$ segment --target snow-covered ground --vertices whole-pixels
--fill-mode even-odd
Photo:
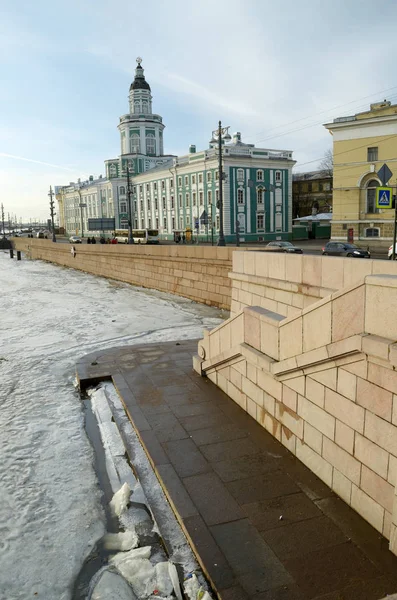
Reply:
[[[119,345],[201,337],[203,327],[212,327],[220,322],[221,311],[196,304],[184,299],[138,288],[40,262],[10,260],[8,253],[0,251],[0,557],[0,600],[39,598],[43,600],[69,600],[75,578],[92,547],[105,531],[105,519],[100,501],[101,495],[93,468],[93,452],[85,434],[81,401],[73,386],[75,361],[81,356],[96,349]]]

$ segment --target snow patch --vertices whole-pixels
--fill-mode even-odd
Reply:
[[[128,530],[128,531],[116,533],[108,533],[101,539],[105,550],[110,550],[127,551],[137,547],[138,545],[138,537],[135,530]]]

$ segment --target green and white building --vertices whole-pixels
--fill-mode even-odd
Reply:
[[[207,149],[197,152],[195,145],[190,145],[188,154],[178,157],[164,154],[162,117],[152,112],[152,95],[141,64],[141,59],[137,59],[138,64],[129,94],[129,113],[120,117],[118,128],[120,132],[121,153],[119,157],[105,161],[106,177],[99,182],[94,180],[80,183],[82,197],[92,196],[92,190],[106,187],[106,217],[113,209],[117,229],[128,229],[128,217],[130,213],[133,229],[158,229],[161,239],[174,239],[174,232],[190,229],[203,240],[216,239],[219,231],[219,211],[217,207],[219,194],[218,146],[212,139]],[[223,197],[224,231],[226,242],[236,242],[236,224],[242,241],[259,241],[290,238],[292,229],[292,168],[295,163],[291,151],[257,148],[252,144],[243,144],[240,133],[235,133],[230,142],[223,144]],[[65,228],[68,233],[75,233],[76,219],[73,223],[66,217],[68,206],[76,196],[75,184],[62,188],[57,197],[62,198]],[[83,199],[82,218],[84,223],[88,217],[88,204]],[[128,200],[126,172],[128,166],[130,174],[131,195]],[[101,216],[103,204],[101,197],[97,196],[97,216]],[[76,217],[76,200],[73,200],[74,217]]]

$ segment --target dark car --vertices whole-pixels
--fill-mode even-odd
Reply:
[[[295,246],[289,242],[285,241],[272,241],[267,244],[266,248],[277,250],[283,252],[293,253],[297,253],[301,254],[303,253],[302,249]]]
[[[355,245],[355,244],[339,242],[329,242],[322,250],[322,255],[337,256],[357,258],[370,258],[370,254],[369,250],[366,250]]]

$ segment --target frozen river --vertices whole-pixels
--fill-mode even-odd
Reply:
[[[68,600],[76,577],[85,559],[95,543],[104,533],[105,519],[101,504],[101,496],[93,466],[93,452],[85,434],[82,406],[79,396],[74,389],[74,364],[79,357],[96,349],[125,344],[152,342],[201,337],[203,327],[212,327],[219,323],[221,312],[177,297],[141,289],[40,262],[10,260],[8,253],[0,251],[0,341],[0,600],[38,598],[42,600]]]

